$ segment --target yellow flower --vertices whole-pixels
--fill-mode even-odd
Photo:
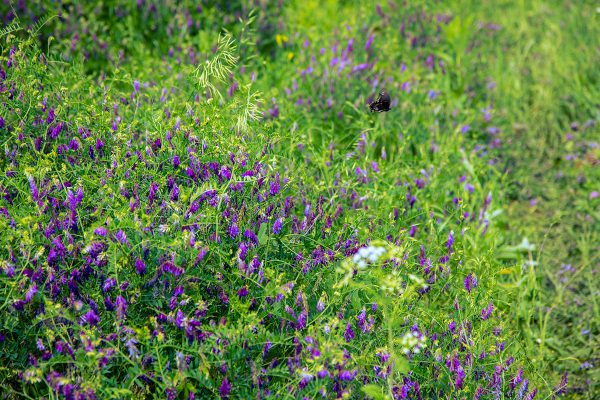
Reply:
[[[277,34],[275,37],[276,42],[278,46],[282,46],[282,44],[287,42],[288,41],[288,37],[284,35]]]

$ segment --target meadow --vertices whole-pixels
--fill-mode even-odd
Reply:
[[[304,0],[47,2],[5,0],[0,7],[0,346],[0,394],[3,399],[330,399],[600,399],[600,10],[593,1],[404,1]],[[383,88],[391,95],[390,111],[373,113],[369,107]]]

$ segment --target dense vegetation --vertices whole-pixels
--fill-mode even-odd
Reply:
[[[599,12],[591,2],[543,1],[456,2],[260,1],[150,1],[58,3],[34,0],[1,5],[0,58],[0,387],[4,398],[116,399],[121,398],[222,398],[525,399],[562,397],[592,399],[600,397],[600,218],[599,113],[600,85]],[[391,111],[371,114],[368,107],[383,87],[392,95]]]

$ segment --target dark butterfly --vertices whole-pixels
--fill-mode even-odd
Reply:
[[[390,110],[391,99],[389,95],[385,89],[382,89],[379,94],[379,96],[377,100],[369,104],[370,112],[386,112]]]

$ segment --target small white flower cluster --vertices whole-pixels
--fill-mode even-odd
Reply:
[[[400,343],[402,347],[402,352],[407,355],[410,353],[417,354],[427,346],[425,342],[427,338],[425,335],[420,334],[417,332],[408,332],[400,339]]]
[[[409,274],[408,277],[414,282],[418,285],[422,287],[423,289],[427,289],[428,285],[425,282],[423,278],[412,274]]]
[[[353,260],[359,269],[363,269],[370,263],[375,263],[386,251],[386,249],[382,247],[368,246],[359,249],[357,253],[353,256]]]
[[[402,284],[402,280],[397,270],[393,270],[390,274],[387,274],[386,278],[380,282],[381,289],[389,295],[402,294],[404,293],[404,289]]]

